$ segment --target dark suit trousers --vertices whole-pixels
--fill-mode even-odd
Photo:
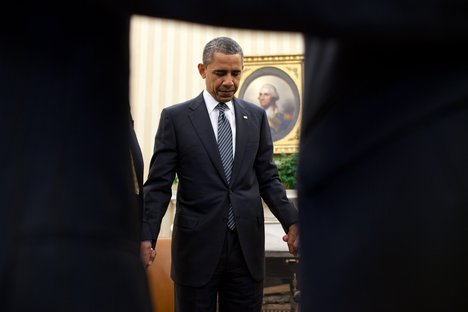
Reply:
[[[233,231],[227,230],[225,242],[219,263],[210,281],[205,285],[201,287],[191,287],[185,286],[175,283],[175,308],[176,312],[216,312],[217,301],[219,306],[219,312],[259,312],[261,309],[263,293],[263,282],[259,282],[252,279],[245,262],[239,242],[236,230]]]

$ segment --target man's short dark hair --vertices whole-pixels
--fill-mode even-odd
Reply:
[[[237,42],[232,39],[228,37],[217,37],[208,42],[205,46],[203,52],[203,64],[205,67],[212,62],[214,54],[218,52],[229,55],[240,54],[242,63],[243,61],[243,52],[241,46]]]

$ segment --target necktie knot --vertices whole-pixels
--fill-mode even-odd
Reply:
[[[221,102],[217,104],[217,107],[220,112],[220,113],[224,113],[225,111],[228,107],[226,103],[222,102]]]

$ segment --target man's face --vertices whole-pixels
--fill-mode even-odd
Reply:
[[[262,107],[265,109],[267,109],[271,104],[273,100],[269,89],[267,88],[261,88],[260,92],[259,93],[258,99],[261,106]]]
[[[199,73],[205,80],[207,90],[218,102],[227,102],[232,99],[239,86],[243,68],[242,60],[240,54],[229,55],[220,53],[215,53],[212,62],[205,67],[201,64],[198,65]]]

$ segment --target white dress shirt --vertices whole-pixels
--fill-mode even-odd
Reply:
[[[219,102],[215,99],[213,97],[210,93],[204,90],[203,95],[209,115],[214,133],[217,141],[218,130],[217,132],[218,127],[218,123],[219,111],[216,107]],[[233,158],[235,155],[236,124],[235,121],[234,106],[231,100],[225,104],[229,107],[225,111],[225,115],[229,122],[231,127],[232,132],[233,152]]]

